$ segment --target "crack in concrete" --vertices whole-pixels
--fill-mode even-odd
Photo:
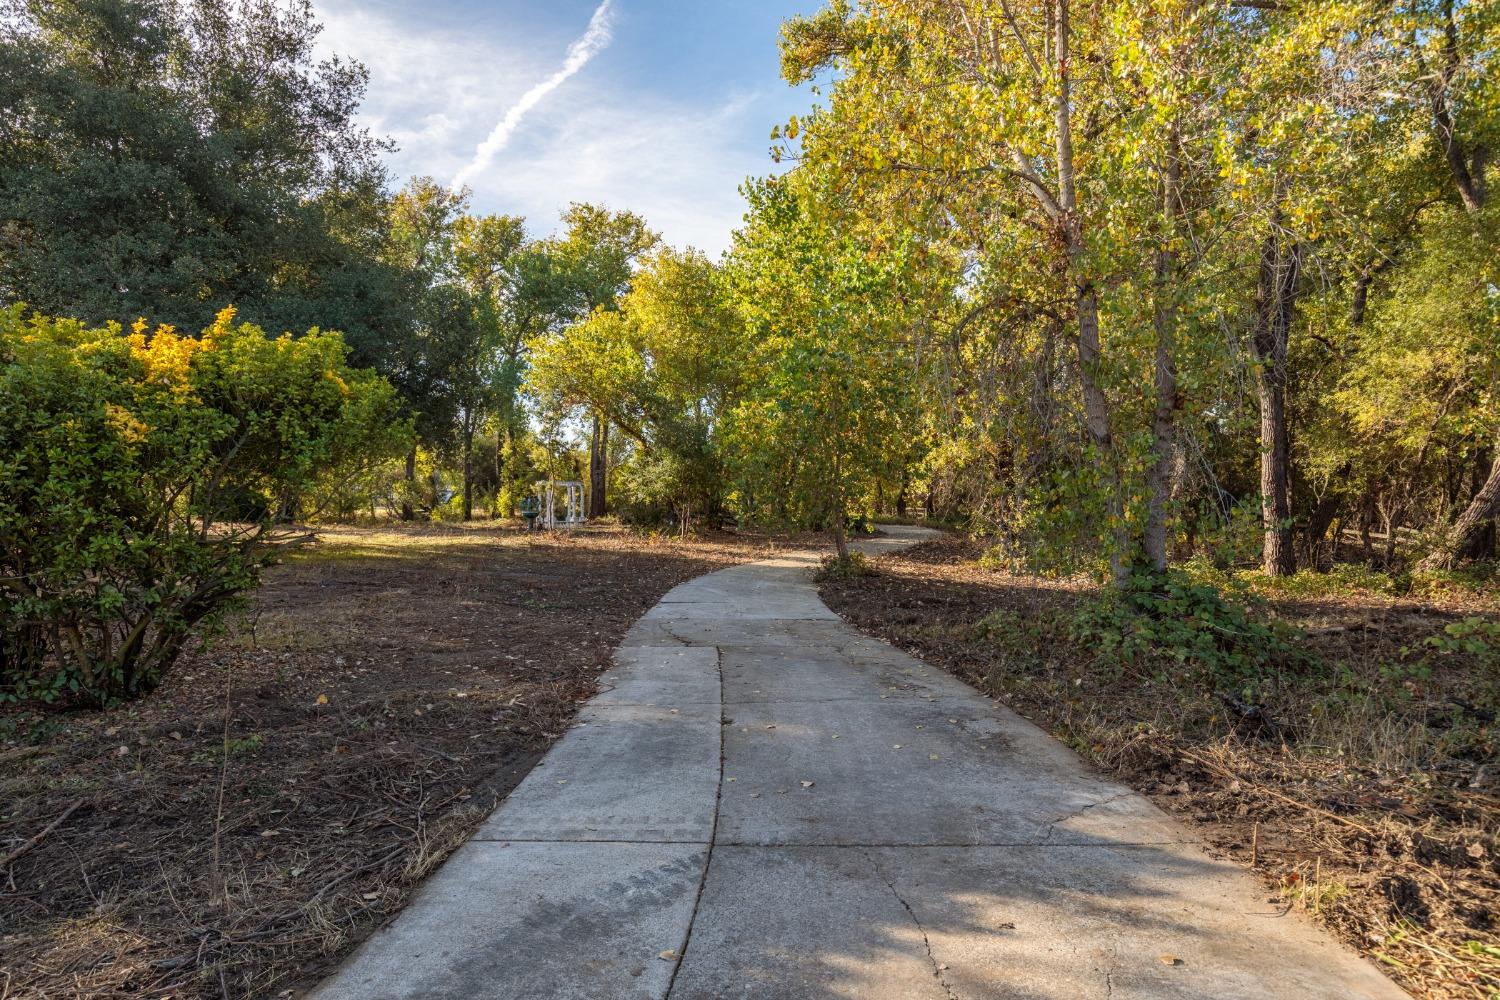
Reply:
[[[1041,842],[1038,846],[1051,846],[1050,842],[1058,826],[1096,808],[1136,795],[1134,791],[1126,790],[1088,804],[1078,809],[1072,811],[1048,823],[1046,833]]]
[[[1113,927],[1109,929],[1110,950],[1104,959],[1104,968],[1099,971],[1104,973],[1104,1000],[1110,1000],[1115,994],[1115,964],[1121,953],[1121,940]]]
[[[893,897],[902,905],[922,939],[925,952],[935,978],[945,991],[948,1000],[961,1000],[959,995],[948,981],[944,974],[944,966],[937,961],[933,953],[930,939],[925,928],[911,906],[898,890],[893,879],[889,878],[883,873],[877,859],[866,849],[863,853],[877,877],[886,884]]]

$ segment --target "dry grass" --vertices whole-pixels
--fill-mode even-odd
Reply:
[[[0,856],[32,839],[76,802],[75,811],[14,863],[0,866],[0,992],[2,998],[105,997],[271,997],[309,982],[402,906],[414,886],[449,854],[567,728],[627,627],[678,581],[766,552],[768,540],[727,536],[703,540],[650,539],[607,528],[539,537],[504,528],[435,526],[327,529],[320,542],[275,569],[231,632],[184,660],[155,695],[116,711],[51,713],[15,706],[0,714]]]

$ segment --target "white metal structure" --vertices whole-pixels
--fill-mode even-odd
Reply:
[[[542,519],[543,526],[549,530],[561,527],[575,527],[585,523],[583,508],[583,484],[578,481],[547,482]],[[559,490],[563,492],[564,516],[559,520],[556,511]]]

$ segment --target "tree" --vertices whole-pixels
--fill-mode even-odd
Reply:
[[[1494,80],[1495,37],[1500,33],[1500,13],[1491,5],[1440,0],[1412,5],[1411,53],[1426,86],[1431,109],[1433,136],[1442,154],[1460,204],[1473,222],[1491,261],[1495,254],[1494,222],[1487,216],[1489,162],[1500,121],[1500,92]],[[1449,565],[1459,556],[1481,550],[1484,533],[1489,532],[1489,550],[1494,548],[1495,519],[1500,513],[1500,443],[1496,443],[1488,475],[1449,529],[1444,532],[1422,565],[1432,569]]]
[[[737,388],[743,361],[740,318],[722,285],[719,270],[700,253],[661,249],[644,258],[617,310],[598,310],[585,320],[539,342],[532,359],[530,389],[550,413],[586,408],[604,424],[620,428],[639,448],[636,465],[655,464],[649,476],[639,469],[635,482],[650,485],[644,504],[670,506],[685,525],[693,510],[716,522],[722,514],[724,476],[717,438],[721,419]]]
[[[659,236],[649,229],[641,217],[630,211],[612,211],[604,207],[585,203],[575,203],[562,215],[567,234],[555,246],[556,257],[567,277],[565,301],[568,315],[576,321],[601,310],[613,310],[628,287],[635,263],[639,257],[659,243]],[[609,421],[596,412],[591,419],[589,517],[601,517],[607,512],[607,466]]]
[[[318,27],[308,2],[226,4],[194,0],[5,0],[0,27],[0,229],[0,298],[93,321],[140,316],[190,329],[202,328],[225,305],[236,304],[244,316],[278,329],[309,321],[340,324],[360,341],[381,328],[382,306],[397,292],[365,245],[345,239],[350,211],[380,189],[385,177],[376,156],[384,148],[354,121],[368,75],[360,64],[314,55]]]
[[[741,510],[765,521],[822,526],[832,533],[838,558],[848,560],[847,525],[851,503],[874,483],[914,401],[900,353],[890,349],[890,339],[902,326],[901,294],[915,265],[904,242],[873,253],[855,230],[840,227],[836,194],[817,186],[817,175],[795,171],[788,177],[746,185],[751,208],[746,228],[737,234],[728,267],[744,316],[749,345],[742,398],[728,415],[726,437],[738,481]]]
[[[1173,554],[1247,501],[1262,507],[1262,563],[1269,574],[1292,572],[1297,525],[1319,547],[1361,478],[1388,513],[1442,516],[1436,461],[1472,463],[1473,447],[1442,433],[1412,467],[1375,475],[1358,457],[1395,453],[1391,440],[1355,442],[1332,420],[1329,402],[1358,359],[1380,357],[1389,314],[1378,300],[1394,288],[1434,206],[1449,199],[1483,230],[1488,151],[1494,132],[1494,5],[1442,0],[1395,6],[1376,2],[1224,4],[1171,0],[1121,6],[1084,0],[984,3],[961,0],[834,0],[818,15],[790,20],[783,31],[783,73],[797,83],[834,68],[828,105],[778,131],[776,151],[836,195],[834,215],[888,239],[895,230],[947,263],[936,294],[913,317],[902,349],[938,404],[925,423],[931,484],[947,508],[1032,565],[1073,568],[1079,549],[1107,557],[1117,583],[1128,570],[1161,575]],[[1494,493],[1480,474],[1459,535],[1484,534]],[[1449,404],[1469,415],[1475,378]],[[1495,256],[1480,242],[1465,250],[1471,263]],[[1438,338],[1424,333],[1423,355],[1442,356]]]

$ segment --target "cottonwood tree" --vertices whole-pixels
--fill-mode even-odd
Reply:
[[[902,351],[892,349],[895,336],[903,327],[902,291],[910,286],[917,263],[907,242],[872,248],[853,227],[841,227],[834,193],[819,186],[817,175],[795,171],[787,177],[746,185],[751,207],[747,225],[737,236],[727,265],[745,318],[748,352],[743,378],[744,394],[727,419],[726,439],[738,480],[741,510],[766,520],[822,526],[832,533],[839,559],[848,559],[847,524],[852,505],[882,472],[916,398]]]
[[[609,425],[620,429],[636,446],[634,482],[652,482],[651,496],[637,498],[674,510],[684,526],[695,511],[713,521],[721,517],[724,480],[718,433],[723,413],[738,384],[744,355],[739,316],[723,288],[718,269],[699,252],[662,248],[644,258],[615,310],[597,310],[589,318],[539,342],[531,360],[529,388],[550,414],[584,408]]]
[[[566,274],[565,301],[569,317],[577,322],[601,310],[614,310],[628,287],[637,259],[659,243],[660,238],[639,215],[629,211],[613,211],[601,205],[574,202],[563,215],[566,233],[555,245],[556,258]],[[607,511],[607,484],[609,421],[600,413],[591,416],[589,517],[602,517]]]

